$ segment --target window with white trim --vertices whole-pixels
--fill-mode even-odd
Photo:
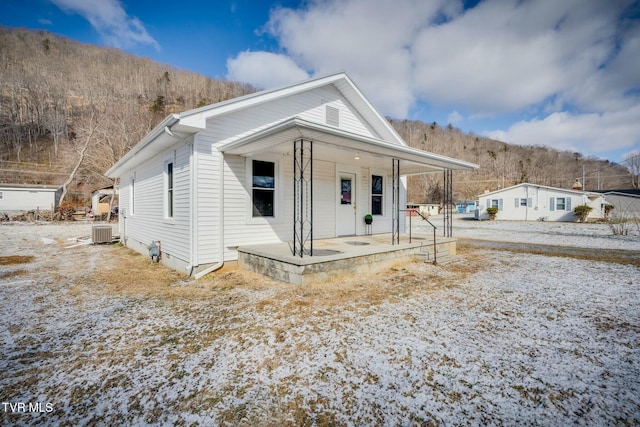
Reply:
[[[167,162],[165,165],[165,216],[168,218],[173,218],[174,214],[174,162]]]
[[[532,207],[532,198],[515,198],[515,206],[516,208],[521,207]]]
[[[383,215],[384,197],[384,181],[382,176],[378,175],[371,175],[371,215]]]
[[[253,217],[275,217],[275,211],[276,171],[275,162],[252,160],[252,195]]]
[[[550,197],[549,210],[552,211],[571,211],[572,207],[571,206],[571,198],[569,197],[563,198],[565,197],[556,197],[558,198]]]
[[[135,183],[136,177],[134,171],[134,175],[131,177],[130,184],[130,198],[129,202],[130,206],[129,205],[130,214],[133,215],[135,214]]]

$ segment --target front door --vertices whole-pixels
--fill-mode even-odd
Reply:
[[[352,235],[356,235],[356,181],[355,174],[343,172],[339,173],[337,209],[336,222],[337,220],[337,232],[338,236]]]

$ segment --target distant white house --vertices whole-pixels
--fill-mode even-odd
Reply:
[[[494,207],[498,208],[496,219],[503,220],[517,220],[524,221],[533,220],[556,221],[565,221],[569,222],[578,220],[573,210],[577,206],[585,204],[593,208],[588,218],[603,218],[606,201],[602,194],[569,189],[544,186],[526,183],[522,183],[514,186],[483,194],[479,196],[478,207],[475,212],[476,219],[489,219],[486,208]]]
[[[612,218],[625,219],[640,219],[640,190],[619,190],[617,191],[610,191],[604,192],[604,196],[606,197],[607,203],[612,205],[613,209],[610,214]]]
[[[169,116],[147,135],[105,174],[119,180],[119,205],[121,242],[145,254],[152,241],[161,241],[163,263],[199,277],[220,267],[224,262],[238,260],[238,246],[292,241],[292,255],[309,257],[308,244],[315,239],[365,234],[364,215],[373,214],[372,233],[402,233],[406,200],[404,184],[406,175],[472,169],[477,165],[409,147],[346,74],[341,72],[308,80],[278,89],[265,91]]]
[[[56,210],[61,193],[61,188],[56,186],[38,185],[4,184],[0,184],[0,212],[9,214],[18,212],[34,210]]]

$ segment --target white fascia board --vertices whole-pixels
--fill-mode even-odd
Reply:
[[[482,197],[495,194],[507,192],[511,190],[516,188],[525,186],[534,187],[540,189],[544,189],[550,191],[561,193],[567,193],[577,195],[583,195],[600,194],[598,193],[592,193],[579,190],[568,189],[557,187],[553,187],[542,185],[530,183],[521,183],[516,185],[492,191],[492,192],[480,194],[478,197]]]
[[[115,163],[110,169],[105,172],[105,175],[110,178],[116,178],[120,176],[122,171],[126,170],[125,166],[129,161],[141,152],[160,136],[165,132],[165,127],[168,126],[170,127],[179,120],[179,116],[175,114],[172,114],[167,117],[150,132],[137,144]]]
[[[258,92],[231,99],[196,109],[187,111],[180,114],[180,124],[189,125],[203,129],[206,124],[206,120],[211,117],[258,105],[295,94],[304,92],[315,88],[324,86],[345,78],[347,76],[342,72],[302,81],[297,83],[282,87]]]
[[[373,105],[353,81],[345,74],[344,78],[358,97],[365,105],[373,116],[373,120],[369,120],[370,124],[376,131],[380,132],[379,126],[376,126],[372,121],[377,122],[382,125],[382,128],[388,132],[389,136],[399,144],[401,145],[408,146],[408,145],[379,110]],[[340,91],[353,103],[353,101],[349,95],[343,90]]]
[[[377,155],[396,158],[436,168],[459,170],[469,170],[478,169],[478,165],[409,147],[345,131],[305,120],[298,117],[295,117],[233,142],[224,145],[219,148],[220,152],[234,153],[241,153],[243,148],[260,141],[272,135],[294,128],[300,128],[303,134],[305,130],[317,132],[340,138],[342,147]]]

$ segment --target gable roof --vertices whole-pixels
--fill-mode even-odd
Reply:
[[[581,190],[577,190],[555,187],[548,186],[529,183],[522,183],[516,185],[492,191],[487,193],[481,194],[477,197],[482,197],[492,195],[509,191],[519,187],[528,186],[546,189],[546,190],[573,194],[580,195],[586,194],[599,195],[598,193],[585,191]]]
[[[106,172],[107,176],[115,177],[124,169],[128,169],[127,164],[132,167],[143,161],[135,156],[145,151],[144,157],[148,158],[164,150],[177,142],[172,138],[165,138],[164,143],[159,141],[167,129],[189,135],[205,129],[207,119],[220,115],[273,101],[328,85],[334,85],[341,93],[356,109],[371,128],[380,135],[381,139],[403,146],[407,145],[391,125],[377,109],[370,103],[351,79],[343,71],[332,74],[322,76],[274,89],[257,92],[176,114],[170,114]]]
[[[208,119],[221,115],[235,112],[330,85],[334,86],[355,109],[361,117],[377,136],[373,138],[364,138],[358,135],[335,131],[326,126],[321,126],[304,121],[298,117],[283,118],[285,121],[270,128],[255,132],[242,139],[238,143],[256,142],[254,137],[283,130],[283,124],[292,123],[299,129],[304,128],[308,131],[321,132],[325,135],[339,134],[341,145],[351,140],[374,147],[372,154],[395,155],[414,164],[420,164],[442,169],[447,168],[461,170],[476,169],[477,165],[424,151],[410,148],[386,119],[369,101],[344,71],[314,78],[276,89],[258,92],[177,114],[169,115],[105,173],[110,177],[116,177],[176,144],[175,132],[184,135],[177,138],[187,143],[192,135],[206,128]],[[230,147],[219,147],[227,152]]]
[[[340,92],[356,109],[373,129],[379,134],[381,139],[387,140],[402,145],[407,145],[404,141],[382,114],[373,106],[346,73],[342,71],[333,74],[317,77],[282,87],[246,95],[196,109],[190,110],[179,114],[180,123],[175,127],[178,131],[189,128],[198,130],[206,128],[206,119],[230,112],[272,101],[293,95],[309,91],[313,89],[333,84]]]

